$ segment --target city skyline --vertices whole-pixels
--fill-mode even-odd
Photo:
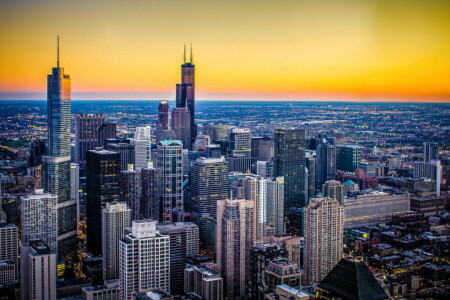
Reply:
[[[73,98],[81,100],[157,100],[174,98],[173,84],[178,76],[178,62],[183,63],[182,46],[193,43],[194,63],[199,66],[197,77],[197,100],[266,100],[403,101],[450,102],[450,89],[446,82],[450,61],[448,57],[448,21],[444,13],[450,5],[444,1],[398,1],[394,3],[337,1],[331,4],[320,1],[249,2],[245,4],[234,2],[216,4],[199,1],[189,4],[177,1],[156,4],[151,1],[138,1],[123,14],[121,5],[113,1],[74,4],[70,1],[56,3],[52,0],[47,0],[37,7],[27,0],[1,4],[2,27],[0,34],[7,41],[0,51],[1,60],[0,77],[0,100],[25,100],[44,99],[44,78],[41,74],[54,60],[54,36],[61,34],[61,59],[73,78]],[[78,18],[69,17],[66,12],[78,13]],[[36,26],[28,26],[36,20]],[[64,22],[68,17],[71,24]]]

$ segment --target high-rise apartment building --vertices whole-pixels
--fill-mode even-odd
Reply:
[[[200,297],[205,300],[223,300],[223,279],[218,272],[216,272],[207,266],[205,265],[196,265],[185,269],[185,273],[184,290],[185,293],[194,293]]]
[[[43,190],[35,190],[35,192],[26,196],[22,196],[20,201],[21,211],[21,216],[22,242],[28,244],[31,240],[38,239],[42,240],[49,247],[52,252],[56,253],[58,245],[57,243],[58,223],[58,198],[55,194],[44,193]]]
[[[0,220],[0,292],[2,291],[1,287],[13,286],[19,282],[19,266],[18,261],[19,257],[18,248],[18,229],[15,224],[7,223]]]
[[[120,197],[120,187],[119,183],[120,175],[120,156],[118,153],[100,149],[87,151],[87,170],[86,187],[87,197],[86,202],[87,224],[87,250],[96,255],[102,254],[101,239],[102,225],[101,212],[102,208],[106,207],[106,203],[119,201]]]
[[[151,161],[151,126],[146,126],[144,127],[137,127],[134,137],[132,141],[135,147],[134,152],[135,150],[135,170],[139,170],[147,167],[147,163]]]
[[[217,201],[228,198],[228,163],[223,157],[219,158],[202,158],[197,159],[194,163],[191,170],[190,183],[191,200],[187,209],[192,213],[192,221],[198,225],[200,230],[200,238],[202,247],[206,238],[206,222],[208,218],[217,218]]]
[[[316,155],[310,152],[312,151],[306,151],[305,160],[308,177],[307,178],[307,185],[308,189],[307,194],[308,199],[315,197],[316,187],[316,174],[317,170],[316,169],[317,165],[317,161],[315,156]]]
[[[109,139],[116,138],[117,134],[117,124],[112,122],[106,122],[102,124],[98,130],[97,138],[98,140],[98,147],[105,147],[106,145],[106,140]]]
[[[253,247],[255,238],[254,221],[254,202],[243,199],[227,199],[218,201],[216,236],[217,236],[216,247],[217,269],[221,274],[224,280],[224,292],[226,297],[235,298],[245,295],[246,282],[250,277],[250,258],[249,256],[251,247]]]
[[[170,291],[170,245],[169,236],[160,234],[156,229],[157,221],[147,220],[132,221],[132,230],[120,241],[119,248],[119,263],[120,269],[119,274],[120,280],[120,300],[126,300],[131,299],[132,292],[142,292],[157,288],[167,291]]]
[[[131,210],[127,207],[126,203],[113,202],[111,203],[106,203],[106,207],[102,209],[102,248],[103,278],[104,280],[119,279],[119,242],[125,235],[124,229],[131,226]]]
[[[74,162],[80,164],[81,168],[85,169],[86,159],[86,151],[93,150],[100,145],[99,144],[98,134],[101,127],[106,121],[107,116],[103,113],[99,113],[97,114],[75,114],[74,117],[75,145],[74,152]]]
[[[306,187],[307,179],[305,175],[306,166],[305,161],[305,129],[291,128],[289,129],[276,129],[274,132],[274,177],[284,176],[285,184],[285,197],[284,201],[285,205],[285,213],[291,208],[302,207],[308,204],[305,187]]]
[[[70,136],[71,128],[70,79],[69,75],[64,74],[64,69],[59,66],[59,38],[58,36],[57,66],[52,69],[52,74],[48,75],[47,82],[48,142],[48,148],[47,155],[42,157],[43,169],[43,187],[45,192],[58,196],[58,244],[59,257],[62,259],[70,259],[71,254],[76,245],[76,201],[70,198],[70,171],[71,149],[71,140]]]
[[[179,295],[183,293],[184,277],[184,271],[187,261],[187,256],[195,256],[199,254],[199,230],[196,224],[189,222],[177,222],[173,223],[158,223],[156,228],[160,234],[165,235],[170,237],[170,294],[175,295]]]
[[[247,157],[251,157],[251,134],[250,129],[246,128],[232,128],[229,135],[230,147],[230,155],[236,157],[242,156]]]
[[[267,196],[267,222],[266,220],[268,226],[272,227],[273,234],[277,235],[281,235],[285,233],[284,210],[284,192],[285,188],[284,177],[277,177],[272,179],[267,179],[267,190],[266,188]]]
[[[330,180],[325,182],[322,186],[322,193],[323,197],[328,197],[332,199],[336,200],[342,205],[344,205],[344,198],[345,200],[344,191],[344,186],[341,182],[334,180]]]
[[[183,210],[183,159],[182,155],[183,145],[181,141],[177,140],[170,140],[168,141],[160,141],[157,146],[157,167],[159,174],[159,178],[160,216],[160,220],[164,222],[172,222],[172,210],[175,208]]]
[[[56,253],[51,251],[49,247],[41,240],[31,240],[29,244],[21,244],[21,261],[20,265],[21,273],[21,299],[24,300],[32,299],[41,300],[56,300],[56,282],[57,278],[56,273]]]
[[[341,259],[343,252],[343,245],[344,211],[343,206],[340,205],[338,201],[328,198],[314,198],[310,204],[302,209],[302,231],[304,234],[305,242],[303,258],[303,267],[305,271],[305,282],[307,286],[321,281]]]
[[[79,232],[79,227],[81,220],[80,198],[80,168],[79,164],[73,163],[71,163],[70,168],[70,181],[71,179],[70,186],[71,190],[70,191],[71,195],[71,199],[75,200],[76,202],[77,212],[76,217],[77,215],[77,232]]]

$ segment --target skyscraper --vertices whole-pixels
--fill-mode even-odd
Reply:
[[[308,204],[308,200],[306,196],[306,192],[305,188],[307,179],[305,175],[305,130],[299,128],[277,129],[274,132],[274,177],[284,176],[285,186],[285,197],[284,201],[285,205],[285,214],[291,208],[302,207]]]
[[[77,213],[77,232],[79,232],[79,225],[81,220],[80,213],[81,215],[80,206],[80,195],[79,197],[80,189],[80,169],[79,165],[75,163],[71,163],[71,171],[70,175],[71,185],[71,199],[73,199],[76,201]]]
[[[97,139],[98,137],[98,147],[105,147],[106,145],[106,140],[112,138],[116,138],[117,134],[117,124],[115,123],[110,122],[106,122],[102,124],[98,130]]]
[[[218,201],[217,222],[217,243],[216,247],[217,267],[224,280],[224,292],[226,297],[235,298],[245,295],[246,281],[250,279],[250,250],[253,245],[255,235],[254,226],[254,202],[243,199],[227,199]]]
[[[15,224],[7,223],[0,220],[0,287],[6,287],[9,286],[14,285],[19,282],[19,266],[18,261],[19,257],[18,248],[18,229]],[[0,293],[3,290],[0,288]]]
[[[140,171],[134,170],[133,165],[129,165],[127,171],[121,172],[120,187],[121,185],[121,201],[125,202],[131,210],[131,216],[132,220],[136,220],[141,219],[141,209],[140,205],[141,203],[141,194],[142,190],[141,185],[141,175]]]
[[[69,259],[76,245],[76,200],[71,199],[70,190],[70,165],[71,155],[70,151],[71,145],[70,135],[71,127],[70,81],[69,75],[64,74],[64,69],[59,66],[59,38],[58,36],[57,61],[57,66],[52,69],[52,74],[48,75],[47,84],[48,137],[48,151],[47,156],[42,156],[43,168],[43,183],[44,191],[48,193],[57,195],[58,199],[58,252],[60,259]]]
[[[316,139],[316,177],[315,175],[316,183],[316,188],[320,189],[323,183],[328,180],[334,180],[336,176],[336,147],[325,138]]]
[[[170,140],[168,141],[160,141],[157,146],[157,168],[159,172],[159,179],[160,214],[160,220],[163,222],[172,222],[172,210],[175,208],[183,210],[183,159],[182,155],[183,145],[181,141],[177,140]]]
[[[151,161],[151,126],[146,126],[144,127],[137,127],[132,143],[135,145],[135,170],[139,170],[147,167],[147,163]]]
[[[120,155],[120,167],[121,171],[125,171],[128,170],[128,165],[133,164],[134,166],[135,162],[135,145],[130,144],[128,139],[128,142],[111,143],[107,144],[107,150],[119,153]]]
[[[158,187],[159,173],[157,169],[153,168],[153,164],[149,163],[147,167],[140,170],[141,176],[141,200],[140,207],[141,219],[148,219],[159,220],[159,207],[160,205],[158,195]]]
[[[120,188],[119,184],[120,172],[120,155],[117,153],[101,149],[87,151],[87,184],[86,188],[87,194],[86,206],[87,218],[87,250],[96,256],[102,253],[101,237],[102,227],[101,210],[105,207],[107,202],[115,202],[119,201],[120,195]]]
[[[58,245],[57,244],[58,214],[58,199],[56,195],[45,193],[41,190],[35,190],[35,192],[26,196],[21,197],[20,205],[21,209],[22,244],[23,243],[29,244],[31,240],[39,239],[46,243],[52,252],[56,253]]]
[[[113,202],[111,203],[106,203],[106,207],[102,209],[102,247],[103,269],[103,280],[119,279],[119,241],[125,236],[124,229],[131,226],[131,210],[127,207],[126,203]]]
[[[437,145],[434,143],[429,142],[425,142],[423,143],[424,153],[424,162],[428,162],[427,163],[431,162],[431,160],[438,160],[439,158],[439,154]]]
[[[336,167],[337,171],[344,172],[348,172],[352,173],[359,168],[361,157],[361,151],[364,147],[354,144],[336,144]]]
[[[165,138],[163,138],[163,133],[164,131],[169,129],[169,104],[165,101],[161,101],[159,105],[158,106],[158,120],[157,118],[155,133],[156,131],[156,141],[157,143]]]
[[[162,235],[166,235],[170,237],[170,290],[170,294],[175,295],[179,295],[183,293],[184,277],[184,271],[188,256],[195,256],[199,254],[198,248],[199,240],[199,230],[196,224],[189,222],[177,222],[173,223],[159,223],[156,228]]]
[[[125,300],[131,299],[131,292],[141,292],[156,288],[166,291],[170,291],[170,247],[169,236],[160,234],[156,229],[157,221],[147,220],[140,220],[138,221],[133,221],[131,233],[127,234],[120,242],[119,247],[119,255],[120,299]]]
[[[217,218],[217,201],[226,199],[228,196],[228,164],[223,157],[220,158],[198,158],[194,163],[191,170],[190,184],[191,198],[188,209],[192,214],[192,220],[199,226],[200,232],[200,240],[203,247],[206,237],[206,220],[209,218]]]
[[[229,137],[230,143],[230,155],[233,156],[239,156],[250,157],[251,155],[251,134],[250,129],[246,128],[233,128],[230,133]]]
[[[187,107],[175,107],[172,112],[171,123],[171,127],[175,134],[176,139],[182,141],[185,149],[192,150],[192,143],[196,140],[192,140],[191,122],[190,117],[191,119],[191,114]]]
[[[343,253],[343,234],[344,214],[343,207],[335,200],[328,198],[314,198],[310,204],[302,209],[302,232],[304,233],[305,243],[303,258],[303,266],[305,270],[305,282],[307,286],[321,281],[333,268],[337,264],[341,258]]]
[[[271,179],[267,179],[267,224],[273,228],[273,234],[277,235],[281,235],[285,233],[284,212],[284,192],[285,186],[284,181],[284,177],[278,177]]]
[[[194,143],[197,135],[197,127],[195,123],[195,66],[193,63],[192,45],[190,51],[190,58],[187,62],[186,55],[186,46],[184,49],[184,54],[183,63],[181,66],[181,83],[176,85],[176,107],[186,107],[190,114],[191,145]]]
[[[21,299],[24,300],[32,299],[49,300],[56,300],[56,282],[57,278],[56,273],[56,253],[52,251],[42,240],[31,240],[30,243],[21,245],[21,262],[20,266],[21,272]]]
[[[323,197],[328,197],[332,199],[336,200],[340,203],[338,204],[344,205],[344,198],[345,200],[344,193],[344,187],[341,183],[341,182],[334,180],[330,180],[325,182],[322,186],[322,193]]]
[[[86,151],[95,149],[98,145],[98,133],[100,128],[106,121],[107,116],[103,113],[99,113],[97,114],[75,114],[74,119],[75,143],[74,154],[74,158],[76,163],[80,164],[82,169],[85,169],[86,159]]]

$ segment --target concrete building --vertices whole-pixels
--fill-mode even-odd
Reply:
[[[158,187],[159,173],[157,169],[153,167],[153,163],[148,163],[146,168],[140,169],[141,186],[140,213],[142,219],[148,219],[159,220],[159,210],[160,204],[158,194]]]
[[[217,241],[216,246],[217,268],[224,280],[224,292],[226,297],[239,297],[245,295],[246,282],[249,278],[250,264],[249,251],[253,245],[255,239],[254,220],[254,202],[243,199],[228,199],[218,201],[217,222]]]
[[[220,140],[223,140],[228,138],[228,126],[226,125],[204,124],[206,125],[203,125],[202,133],[205,135],[210,136],[212,142]]]
[[[266,221],[267,225],[273,227],[273,235],[281,235],[285,233],[284,210],[284,194],[285,186],[284,177],[277,177],[272,179],[267,179],[267,194]]]
[[[31,240],[29,244],[21,244],[21,260],[20,264],[21,274],[21,299],[24,300],[32,299],[39,300],[56,300],[56,253],[51,251],[49,247],[41,240]]]
[[[309,285],[320,282],[339,261],[342,257],[343,251],[344,208],[337,201],[329,198],[314,198],[310,205],[302,209],[302,232],[304,233],[305,243],[303,258],[303,267],[305,270],[305,277],[304,281],[306,285]]]
[[[126,300],[130,299],[133,292],[142,292],[157,288],[167,291],[170,291],[170,247],[169,236],[161,235],[156,229],[157,221],[147,220],[132,221],[132,231],[121,240],[119,245],[120,287],[120,300]]]
[[[177,222],[173,223],[161,223],[157,225],[156,229],[163,235],[169,236],[170,240],[170,294],[175,295],[179,295],[183,293],[184,275],[184,270],[186,266],[188,256],[195,256],[199,254],[199,229],[196,224],[189,222]]]
[[[126,203],[113,202],[111,203],[106,203],[106,207],[102,209],[102,249],[103,279],[106,280],[119,279],[119,242],[125,235],[124,229],[131,226],[131,210],[127,207]]]
[[[228,188],[229,184],[228,179],[228,162],[222,157],[219,158],[198,158],[194,163],[191,169],[190,184],[191,200],[188,208],[186,209],[192,213],[192,221],[198,225],[200,230],[200,238],[201,244],[203,247],[206,237],[206,220],[209,218],[217,218],[217,201],[226,199],[228,196]]]
[[[129,165],[127,170],[121,172],[120,183],[121,197],[121,201],[126,203],[131,210],[131,216],[132,220],[137,220],[141,219],[141,197],[142,191],[141,182],[142,184],[141,176],[141,172],[134,170],[134,165]]]
[[[58,245],[57,243],[58,221],[58,197],[52,194],[46,193],[42,190],[35,190],[34,193],[21,197],[20,206],[21,204],[21,216],[20,214],[22,232],[21,237],[22,243],[28,244],[31,240],[40,239],[49,247],[52,252],[56,253]]]
[[[251,134],[250,129],[246,128],[232,128],[229,135],[230,147],[230,156],[238,156],[251,157]]]
[[[344,205],[344,198],[345,200],[344,193],[344,186],[338,181],[334,180],[330,180],[325,182],[322,186],[322,196],[337,200],[341,205]]]
[[[119,300],[120,288],[119,289],[120,281],[118,280],[106,280],[104,285],[93,286],[83,287],[82,290],[82,294],[83,300]]]
[[[14,285],[19,282],[19,266],[18,261],[19,257],[18,248],[18,229],[16,225],[0,221],[0,287],[5,287]]]

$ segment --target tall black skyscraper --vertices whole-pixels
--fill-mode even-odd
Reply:
[[[437,145],[434,143],[429,142],[425,142],[423,143],[424,151],[424,162],[431,162],[431,160],[439,160],[439,154]]]
[[[329,139],[323,138],[316,138],[316,160],[317,158],[316,167],[316,189],[320,190],[323,184],[327,181],[331,180],[335,180],[336,176],[336,148]]]
[[[120,197],[120,188],[119,184],[120,174],[120,153],[103,150],[91,150],[86,152],[87,198],[86,204],[87,226],[87,250],[96,255],[101,255],[102,251],[101,246],[102,221],[101,216],[101,210],[106,207],[106,203],[110,202],[119,201]]]
[[[168,130],[169,128],[169,104],[165,101],[161,101],[159,105],[158,106],[158,118],[156,124],[156,141],[157,143],[164,139],[163,136],[163,131]]]
[[[186,46],[184,49],[184,62],[181,66],[181,83],[176,85],[176,107],[185,107],[189,110],[190,114],[190,120],[191,136],[192,140],[191,144],[194,144],[197,134],[197,128],[195,122],[195,64],[194,66],[193,61],[192,46],[190,52],[190,58],[187,62],[186,55]]]
[[[306,193],[307,179],[305,175],[305,129],[293,128],[286,129],[276,129],[274,132],[274,177],[284,176],[285,180],[285,212],[294,207],[302,207],[308,204]]]
[[[75,199],[71,199],[70,186],[71,141],[70,136],[71,125],[70,80],[69,75],[64,74],[64,69],[59,66],[59,38],[58,36],[57,59],[57,67],[52,69],[52,74],[48,75],[47,84],[48,133],[48,148],[47,155],[42,157],[43,171],[43,189],[47,192],[58,196],[58,254],[60,259],[66,260],[70,259],[76,246],[76,220],[77,204]]]

